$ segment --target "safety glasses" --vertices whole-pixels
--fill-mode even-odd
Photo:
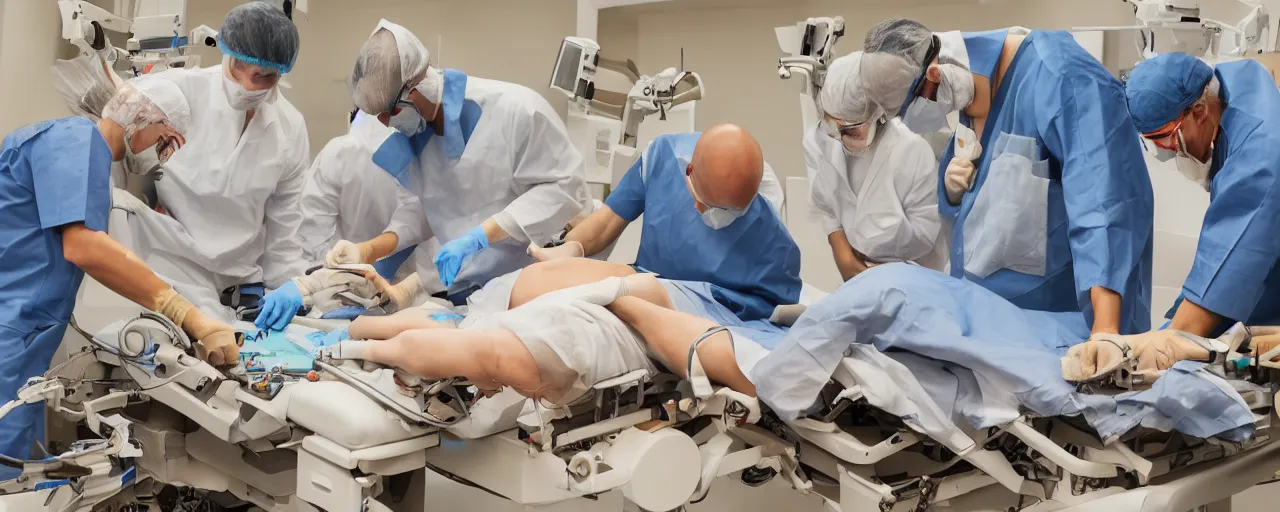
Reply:
[[[938,58],[940,51],[940,40],[937,35],[933,35],[930,44],[929,48],[922,63],[922,68],[920,73],[913,82],[910,93],[910,100],[922,96],[927,79],[926,78],[928,70],[932,63]]]
[[[1178,148],[1174,145],[1177,140],[1175,136],[1179,133],[1180,128],[1183,120],[1179,119],[1170,129],[1157,133],[1143,134],[1143,138],[1152,142],[1158,148],[1170,151],[1174,151]]]

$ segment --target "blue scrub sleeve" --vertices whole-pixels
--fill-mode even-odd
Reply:
[[[1227,150],[1222,167],[1212,179],[1212,199],[1206,212],[1192,269],[1183,287],[1185,297],[1200,306],[1234,321],[1246,321],[1265,292],[1265,279],[1280,256],[1280,154],[1275,149],[1280,146],[1280,135],[1271,125],[1271,116],[1280,111],[1280,95],[1270,77],[1261,66],[1251,66],[1240,71],[1230,82],[1232,92],[1239,95],[1228,96],[1229,107],[1237,102],[1248,104],[1249,108],[1231,107],[1223,119]]]
[[[50,229],[72,223],[82,223],[87,227],[96,231],[106,231],[111,203],[110,183],[111,151],[95,126],[89,120],[69,118],[66,122],[58,122],[30,141],[30,149],[26,156],[42,229]]]
[[[1149,280],[1149,249],[1152,242],[1154,205],[1152,188],[1139,136],[1128,113],[1122,88],[1114,79],[1097,77],[1092,73],[1063,75],[1055,91],[1058,101],[1040,102],[1058,106],[1059,111],[1043,113],[1051,119],[1043,138],[1049,152],[1061,160],[1061,181],[1078,303],[1088,319],[1092,319],[1091,288],[1100,286],[1121,294],[1123,302],[1130,303],[1139,298],[1124,296],[1127,290],[1135,290],[1134,284]]]
[[[639,158],[624,175],[617,188],[612,191],[605,201],[606,205],[618,215],[628,222],[634,221],[644,212],[645,194],[645,181],[642,174],[645,158]]]

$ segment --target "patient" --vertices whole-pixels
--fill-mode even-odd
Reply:
[[[686,377],[691,345],[717,323],[673,308],[670,286],[652,274],[639,274],[627,266],[585,259],[542,262],[496,280],[479,293],[482,303],[458,327],[429,319],[429,310],[413,308],[387,317],[362,317],[350,326],[351,337],[381,341],[345,341],[322,350],[322,358],[364,360],[397,367],[429,380],[462,376],[486,391],[509,386],[522,395],[559,404],[570,403],[584,395],[594,383],[644,368],[655,372],[650,356],[681,377]],[[741,361],[747,364],[763,356],[764,350],[751,339],[761,333],[750,329],[732,326],[729,331],[710,334],[696,350],[709,379],[751,396],[756,390],[742,369]]]

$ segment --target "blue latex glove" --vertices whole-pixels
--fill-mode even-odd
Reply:
[[[470,256],[489,246],[487,237],[482,226],[478,226],[462,236],[445,244],[439,252],[434,260],[439,272],[442,283],[447,287],[452,286],[464,260]]]
[[[291,280],[279,288],[267,294],[263,299],[261,309],[255,321],[255,326],[261,329],[267,329],[273,331],[280,331],[284,330],[303,305],[303,298],[295,283]]]
[[[334,345],[342,341],[349,339],[349,329],[345,327],[344,328],[336,329],[325,334],[322,339],[318,343],[313,340],[313,344],[317,348]]]

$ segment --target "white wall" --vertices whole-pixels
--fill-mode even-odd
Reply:
[[[566,98],[548,89],[550,74],[562,38],[575,32],[576,0],[363,0],[310,0],[308,16],[295,15],[302,42],[299,59],[293,72],[286,76],[294,87],[284,93],[306,118],[313,154],[332,138],[346,132],[345,116],[353,107],[345,84],[363,43],[381,17],[402,25],[419,37],[432,53],[432,63],[461,70],[473,76],[513,82],[527,86],[544,95],[563,116]],[[227,11],[243,0],[188,0],[188,26],[195,27],[204,24],[217,29]],[[219,63],[221,58],[216,49],[206,49],[202,53],[206,67]]]
[[[0,92],[0,137],[21,126],[69,114],[52,84],[50,69],[55,59],[74,57],[74,48],[61,40],[61,24],[56,3],[50,0],[0,0]]]

